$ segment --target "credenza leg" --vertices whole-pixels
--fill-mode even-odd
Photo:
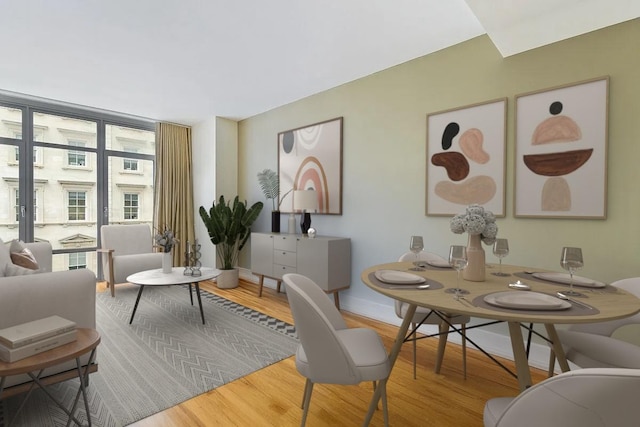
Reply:
[[[339,293],[338,291],[334,291],[334,301],[336,306],[339,311],[340,309]]]
[[[262,295],[263,288],[264,282],[264,275],[259,275],[259,287],[258,296],[261,297]]]

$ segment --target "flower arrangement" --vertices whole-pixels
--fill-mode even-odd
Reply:
[[[493,213],[485,209],[481,206],[477,204],[472,204],[467,207],[465,212],[457,215],[452,218],[450,222],[450,228],[452,232],[459,234],[466,232],[472,235],[481,235],[481,240],[486,244],[491,246],[494,242],[498,232],[498,228],[495,222],[495,217]]]
[[[179,241],[175,236],[172,230],[165,226],[162,232],[158,231],[154,238],[157,245],[163,248],[163,252],[170,252],[173,248]]]

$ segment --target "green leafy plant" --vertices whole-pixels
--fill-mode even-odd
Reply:
[[[279,195],[279,179],[278,174],[274,171],[270,169],[266,169],[257,173],[259,184],[267,200],[272,200],[272,210],[274,211],[279,210],[280,205],[284,199],[292,190],[287,191],[276,205],[276,200]]]
[[[225,202],[224,196],[221,195],[216,205],[215,199],[212,206],[208,211],[202,206],[200,206],[199,213],[207,229],[211,241],[216,247],[216,255],[222,270],[230,270],[236,267],[239,251],[243,248],[249,237],[251,232],[250,227],[257,218],[263,207],[263,202],[257,202],[247,209],[247,201],[240,202],[237,195],[233,201]]]

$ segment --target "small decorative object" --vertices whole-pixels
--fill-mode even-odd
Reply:
[[[222,194],[218,202],[214,201],[212,206],[208,211],[201,205],[199,209],[200,215],[207,229],[211,242],[215,245],[218,268],[223,271],[216,282],[218,287],[233,288],[238,286],[238,271],[236,267],[239,254],[251,235],[251,225],[255,222],[263,207],[263,202],[256,202],[251,207],[247,207],[247,201],[240,202],[237,195],[232,202],[226,202]],[[230,280],[226,280],[226,276],[231,276]]]
[[[293,212],[291,212],[288,219],[288,234],[296,234],[296,223],[295,216]]]
[[[311,219],[309,211],[317,209],[317,194],[315,190],[295,190],[293,197],[293,204],[294,210],[301,210],[301,215],[300,226],[303,235],[307,233],[311,223]]]
[[[197,243],[197,238],[195,242],[196,243],[192,244],[187,240],[187,249],[185,253],[185,268],[183,274],[189,276],[201,276],[201,261],[200,263],[201,252],[200,251],[201,245]]]
[[[257,173],[258,180],[261,188],[267,200],[272,200],[272,225],[271,232],[280,232],[280,212],[279,208],[284,198],[294,189],[291,189],[284,194],[276,204],[276,200],[279,196],[279,179],[278,175],[274,170],[266,169]]]
[[[316,229],[312,227],[310,227],[307,231],[307,233],[309,238],[315,238],[316,236]]]
[[[154,237],[157,246],[161,247],[163,252],[162,261],[162,269],[163,273],[171,273],[173,264],[172,255],[172,249],[179,241],[175,236],[172,230],[165,226],[162,232],[159,231]]]
[[[481,242],[491,246],[494,242],[498,232],[498,228],[495,222],[495,217],[493,213],[476,204],[472,204],[467,207],[465,212],[457,215],[452,218],[450,224],[451,231],[457,234],[467,232],[469,236],[467,250],[467,256],[468,262],[467,266],[463,271],[463,276],[465,280],[476,281],[485,281],[485,253],[482,247]]]

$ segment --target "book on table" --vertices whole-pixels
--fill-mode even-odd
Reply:
[[[76,326],[75,322],[68,320],[56,315],[16,325],[0,330],[0,344],[6,348],[13,349],[28,345],[41,340],[75,330]]]
[[[17,348],[8,348],[5,346],[0,344],[0,361],[11,363],[49,350],[76,340],[77,338],[77,329],[73,329],[73,330],[45,338]]]

